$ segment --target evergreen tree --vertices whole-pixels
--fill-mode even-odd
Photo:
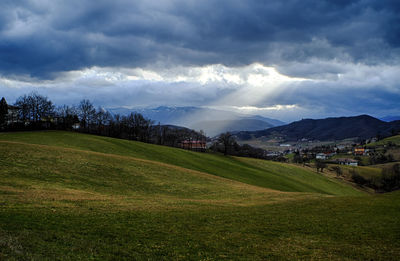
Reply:
[[[4,127],[5,126],[7,122],[8,106],[6,101],[4,97],[3,97],[0,102],[0,128]]]

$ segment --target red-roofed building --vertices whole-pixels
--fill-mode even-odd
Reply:
[[[365,148],[355,148],[354,150],[354,154],[357,155],[361,156],[364,155],[365,155]]]
[[[200,151],[204,152],[206,149],[206,143],[205,141],[189,140],[185,140],[180,143],[182,149],[192,150],[196,151]]]

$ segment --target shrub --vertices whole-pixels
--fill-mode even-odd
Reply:
[[[390,168],[386,168],[382,170],[381,187],[381,189],[388,192],[400,189],[400,164],[395,164]]]
[[[366,185],[368,182],[368,180],[364,178],[364,177],[360,175],[359,175],[354,169],[350,171],[352,179],[356,184],[361,185]]]
[[[321,171],[322,173],[323,171],[323,169],[327,167],[327,166],[326,162],[320,160],[316,160],[315,167],[316,165],[316,167],[318,173],[320,169]]]
[[[342,169],[338,166],[333,166],[332,169],[336,174],[337,176],[338,177],[343,175]]]

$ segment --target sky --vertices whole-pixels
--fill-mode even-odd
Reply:
[[[34,91],[49,97],[55,104],[78,104],[81,99],[89,99],[96,105],[108,108],[123,107],[200,106],[261,115],[287,121],[309,118],[369,114],[378,117],[400,114],[400,3],[396,0],[271,0],[267,1],[251,0],[136,0],[95,0],[1,0],[0,5],[0,95],[12,103],[21,95]]]

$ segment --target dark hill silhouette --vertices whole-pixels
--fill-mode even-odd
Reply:
[[[253,131],[239,132],[236,134],[239,139],[246,140],[254,138],[258,138],[263,136],[267,137],[273,135],[281,136],[286,141],[296,141],[303,138],[322,141],[329,140],[340,140],[357,137],[363,139],[379,136],[384,137],[392,135],[394,131],[400,131],[400,121],[385,122],[368,115],[359,115],[361,116],[318,119],[305,119],[281,126],[259,131]]]

